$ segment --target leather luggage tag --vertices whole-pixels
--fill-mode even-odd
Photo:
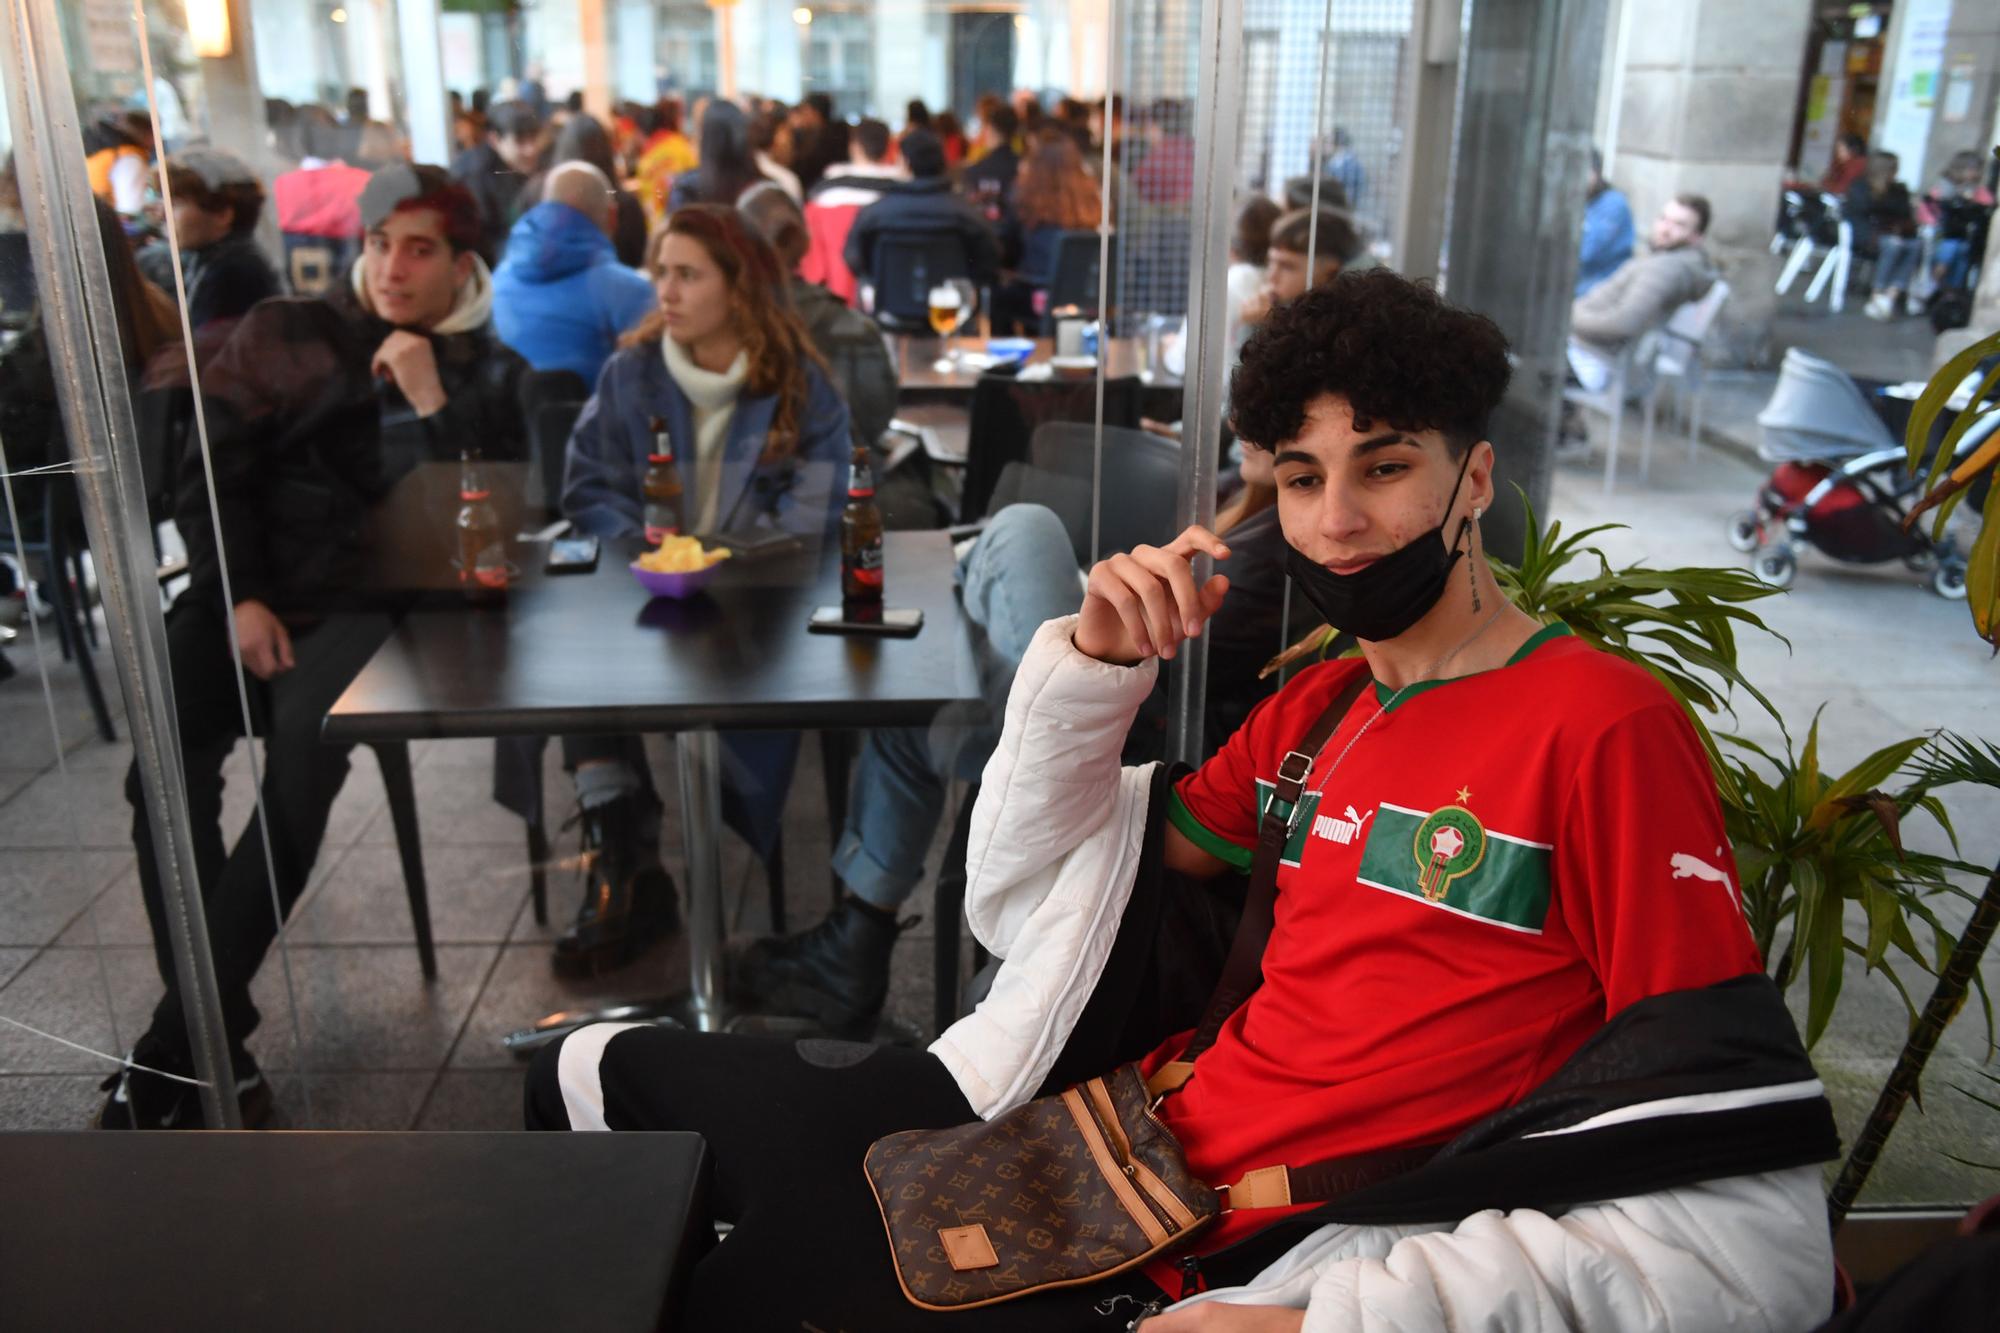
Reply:
[[[962,1226],[939,1228],[938,1235],[948,1261],[954,1270],[962,1272],[994,1267],[999,1264],[999,1258],[983,1225],[974,1224]]]

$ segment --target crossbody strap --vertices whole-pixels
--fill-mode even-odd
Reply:
[[[1259,833],[1243,910],[1222,972],[1189,1042],[1179,1057],[1157,1071],[1147,1088],[1155,1099],[1178,1088],[1192,1076],[1194,1061],[1214,1043],[1224,1022],[1262,984],[1262,957],[1274,927],[1277,874],[1283,853],[1298,818],[1304,784],[1310,775],[1314,759],[1373,678],[1365,667],[1337,694],[1296,747],[1287,753],[1279,766],[1273,795],[1260,814]]]

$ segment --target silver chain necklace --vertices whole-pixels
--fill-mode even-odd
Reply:
[[[1495,611],[1468,636],[1429,665],[1423,672],[1400,688],[1371,715],[1347,742],[1330,766],[1322,772],[1310,790],[1318,795],[1350,751],[1382,715],[1395,705],[1409,690],[1432,679],[1436,673],[1490,628],[1510,604],[1503,599]],[[1330,736],[1312,756],[1312,766],[1315,770],[1326,746],[1332,740]]]

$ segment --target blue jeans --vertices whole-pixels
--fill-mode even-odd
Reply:
[[[1922,251],[1922,241],[1915,237],[1884,236],[1879,239],[1879,249],[1874,278],[1875,291],[1906,291]]]
[[[1956,289],[1966,287],[1969,274],[1971,258],[1970,245],[1966,238],[1941,238],[1936,244],[1933,255],[1933,269],[1941,288]]]
[[[942,815],[948,782],[976,780],[997,744],[1012,678],[1036,631],[1045,621],[1075,613],[1082,604],[1082,586],[1069,537],[1053,512],[1036,505],[1011,505],[997,513],[956,568],[962,606],[980,632],[974,636],[983,701],[945,710],[929,727],[883,728],[870,732],[857,761],[843,836],[832,857],[833,869],[849,890],[870,904],[890,911],[901,905],[923,880],[925,855]]]

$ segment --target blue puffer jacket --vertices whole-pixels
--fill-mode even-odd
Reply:
[[[643,531],[641,489],[653,440],[650,419],[662,416],[682,452],[680,466],[690,518],[700,512],[693,405],[672,378],[657,345],[647,344],[617,351],[606,364],[568,442],[562,509],[581,533],[613,538]],[[717,528],[736,533],[774,525],[814,541],[833,537],[844,497],[851,446],[848,409],[817,367],[807,365],[808,395],[800,423],[801,437],[795,456],[777,464],[760,461],[777,405],[775,396],[740,397],[730,420],[721,469]]]
[[[637,324],[654,305],[653,285],[640,273],[619,263],[611,239],[583,213],[565,204],[545,201],[525,213],[511,229],[503,261],[493,275],[495,329],[501,341],[522,355],[538,371],[569,370],[594,385],[621,334]]]

